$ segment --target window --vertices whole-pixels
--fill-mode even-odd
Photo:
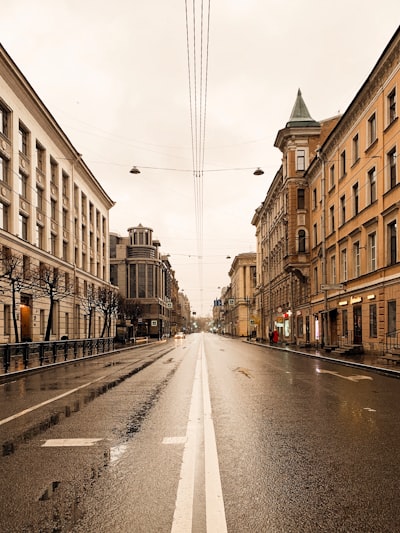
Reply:
[[[314,267],[314,272],[313,270],[314,276],[314,281],[315,293],[319,292],[319,284],[318,271],[318,267]]]
[[[335,284],[337,279],[336,274],[336,257],[334,254],[330,259],[330,265],[331,283],[334,284]]]
[[[65,241],[63,241],[62,246],[62,258],[64,261],[68,261],[68,243]]]
[[[343,249],[341,252],[341,281],[343,281],[343,282],[347,281],[347,249]]]
[[[36,207],[41,211],[43,211],[44,203],[43,193],[43,189],[42,188],[38,186],[36,190],[36,195],[37,203]]]
[[[43,227],[39,224],[37,224],[36,227],[36,239],[35,243],[38,248],[43,249],[44,238],[43,240],[44,231]]]
[[[336,165],[332,164],[329,170],[329,188],[333,188],[335,185],[335,166]]]
[[[354,277],[359,277],[360,275],[360,244],[358,241],[353,244],[353,273]]]
[[[372,337],[376,338],[377,336],[377,308],[376,304],[370,304],[369,309],[369,336]]]
[[[334,206],[330,206],[329,210],[330,228],[331,232],[334,232],[335,230],[335,208]]]
[[[58,183],[58,165],[56,161],[52,158],[50,160],[50,180],[53,185],[57,185]]]
[[[22,123],[20,123],[19,126],[19,150],[23,155],[27,156],[29,155],[28,151],[28,147],[29,135],[28,130],[24,127]]]
[[[388,124],[390,124],[397,118],[396,109],[396,89],[394,88],[389,94],[387,98],[388,121]]]
[[[314,210],[317,206],[317,191],[315,187],[312,192],[313,204],[313,208]]]
[[[376,180],[376,170],[374,166],[368,173],[368,180],[369,198],[369,202],[370,204],[374,203],[377,199]]]
[[[67,229],[68,217],[68,211],[65,209],[63,209],[62,214],[62,224],[63,230],[65,230]]]
[[[57,206],[57,201],[52,198],[50,202],[51,218],[54,222],[56,220]]]
[[[51,232],[50,239],[50,252],[54,257],[56,254],[56,235],[52,233]]]
[[[301,253],[305,253],[306,251],[306,234],[305,230],[301,229],[303,230],[299,230],[298,235],[298,252]]]
[[[0,133],[4,135],[5,137],[9,138],[9,121],[10,113],[8,109],[1,103],[0,104]]]
[[[5,304],[3,308],[4,319],[4,323],[3,334],[6,336],[10,335],[11,329],[11,306]]]
[[[62,175],[62,193],[64,197],[68,197],[69,195],[69,176],[63,170]]]
[[[344,150],[340,155],[340,175],[342,179],[346,174],[347,172],[346,161],[346,151]]]
[[[299,188],[298,190],[297,188],[297,209],[305,209],[305,191],[303,188]]]
[[[353,194],[353,216],[356,216],[359,212],[359,187],[357,182],[356,184],[354,184],[352,188]]]
[[[6,231],[8,231],[9,223],[9,207],[1,202],[0,203],[0,228]]]
[[[316,246],[317,246],[318,242],[318,234],[317,223],[315,223],[313,227],[313,245]]]
[[[340,199],[340,223],[341,225],[345,224],[346,220],[346,204],[345,195],[343,195]]]
[[[368,235],[368,267],[370,272],[372,272],[376,270],[376,233],[374,232]]]
[[[389,170],[389,189],[394,188],[397,182],[397,174],[396,161],[397,157],[395,148],[393,148],[387,155],[387,162]]]
[[[9,163],[8,159],[5,158],[0,155],[0,178],[4,183],[8,183],[9,177]]]
[[[28,219],[25,215],[21,214],[19,214],[19,235],[23,240],[27,241],[28,239]]]
[[[395,220],[388,225],[388,265],[394,265],[397,260],[397,224]]]
[[[394,300],[390,300],[392,301],[388,301],[387,305],[388,319],[388,332],[393,334],[396,330],[396,301]]]
[[[305,150],[303,149],[300,149],[296,150],[296,170],[299,171],[304,171],[305,169]]]
[[[369,145],[370,145],[375,142],[376,138],[377,138],[376,121],[376,114],[374,113],[368,120],[368,137],[367,137]]]
[[[357,133],[353,138],[352,144],[352,148],[353,164],[355,164],[359,159],[359,137]]]
[[[43,173],[45,172],[45,151],[42,145],[37,141],[36,142],[36,166],[39,171]]]
[[[18,176],[19,178],[19,188],[18,192],[23,198],[27,198],[28,186],[28,176],[24,173],[20,171]]]

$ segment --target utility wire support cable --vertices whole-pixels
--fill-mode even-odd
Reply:
[[[203,258],[203,214],[204,210],[203,195],[203,183],[205,144],[205,131],[207,100],[208,67],[209,49],[210,17],[210,0],[207,4],[207,12],[205,17],[205,1],[201,0],[196,7],[196,0],[192,0],[191,18],[189,15],[188,0],[185,0],[187,43],[187,55],[189,87],[190,121],[191,125],[193,180],[194,178],[195,212],[197,249],[199,258]],[[203,276],[202,259],[199,263],[199,286],[203,287]],[[193,24],[190,28],[190,19]],[[200,27],[197,26],[200,19]]]

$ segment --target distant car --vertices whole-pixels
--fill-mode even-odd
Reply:
[[[183,332],[177,332],[174,337],[176,339],[184,339],[185,337],[185,333]]]

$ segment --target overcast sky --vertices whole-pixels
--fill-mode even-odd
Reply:
[[[198,315],[210,313],[214,299],[229,282],[228,272],[235,254],[256,250],[255,229],[251,224],[252,215],[265,197],[269,185],[281,162],[280,153],[273,145],[277,133],[288,121],[299,87],[313,119],[320,120],[344,112],[373,67],[397,28],[400,18],[400,0],[338,0],[331,2],[316,0],[211,0],[207,88],[202,217],[203,223],[202,279],[199,275],[194,180],[192,173],[192,152],[185,0],[1,0],[0,41],[53,115],[108,194],[117,203],[110,212],[110,229],[124,237],[128,228],[140,224],[151,227],[161,243],[161,252],[169,254],[180,287],[189,297],[192,308]],[[138,176],[128,173],[133,164],[143,169]],[[266,173],[255,177],[252,170],[260,165]],[[190,10],[193,0],[186,0]]]

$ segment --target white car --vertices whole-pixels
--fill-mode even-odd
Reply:
[[[185,333],[183,332],[177,332],[174,337],[176,339],[184,339],[185,337]]]

